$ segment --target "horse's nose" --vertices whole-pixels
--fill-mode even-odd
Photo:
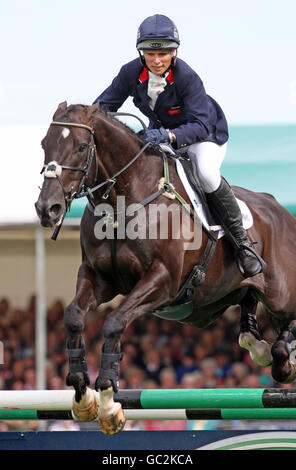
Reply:
[[[43,203],[39,200],[35,203],[35,207],[37,214],[41,221],[41,225],[45,227],[51,227],[53,226],[59,221],[62,214],[62,208],[61,204],[57,203],[51,205],[44,202]]]
[[[39,203],[39,199],[35,204],[35,209],[37,214],[40,219],[41,219],[43,212],[43,210],[41,204]]]
[[[52,217],[59,217],[62,211],[62,205],[57,203],[50,206],[49,211],[49,215]]]

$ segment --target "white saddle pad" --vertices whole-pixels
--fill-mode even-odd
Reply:
[[[177,171],[185,190],[187,193],[197,215],[200,219],[206,228],[210,230],[215,231],[219,230],[218,234],[218,238],[220,238],[224,235],[224,231],[220,225],[212,226],[209,225],[204,209],[199,197],[193,189],[187,179],[187,177],[180,161],[176,159],[176,165]],[[245,229],[251,228],[253,224],[253,217],[250,210],[244,201],[237,199],[238,204],[240,208],[242,215],[243,225]]]

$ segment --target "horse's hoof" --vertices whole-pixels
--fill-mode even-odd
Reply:
[[[117,410],[114,411],[111,416],[105,417],[100,417],[99,415],[99,422],[101,430],[104,434],[113,435],[118,433],[124,428],[126,420],[122,407],[120,403],[116,403]]]
[[[72,410],[75,418],[80,421],[92,421],[96,420],[98,416],[99,402],[97,394],[95,391],[87,387],[85,394],[82,397],[78,404],[75,400],[75,396],[74,394]]]
[[[249,351],[252,360],[258,365],[262,367],[266,367],[271,366],[273,360],[271,352],[271,345],[264,340],[257,340],[255,336],[250,332],[244,332],[239,335],[239,346]]]

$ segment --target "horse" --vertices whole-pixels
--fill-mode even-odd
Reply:
[[[89,198],[81,221],[80,234],[82,260],[78,271],[75,297],[64,310],[64,322],[67,333],[66,347],[69,360],[69,368],[66,385],[74,387],[73,412],[79,420],[89,420],[97,418],[104,433],[115,434],[124,428],[125,418],[120,403],[113,401],[119,386],[120,343],[126,327],[134,320],[165,305],[172,304],[196,265],[204,255],[211,235],[201,226],[199,246],[195,249],[188,249],[188,241],[181,230],[177,238],[169,229],[167,237],[139,238],[119,237],[115,227],[120,213],[116,209],[117,200],[124,195],[126,203],[149,207],[154,203],[162,203],[168,210],[171,206],[178,212],[179,202],[163,195],[165,190],[158,187],[163,175],[163,160],[161,151],[148,144],[144,145],[142,138],[117,119],[100,109],[98,103],[91,106],[62,102],[57,108],[42,144],[45,155],[43,170],[45,178],[36,204],[36,210],[43,227],[60,227],[73,199],[83,195]],[[253,224],[247,233],[257,252],[267,262],[264,272],[250,278],[244,278],[237,265],[234,250],[226,236],[217,240],[201,282],[194,290],[191,310],[175,321],[203,328],[212,323],[232,305],[241,305],[241,327],[239,342],[258,364],[271,367],[273,379],[281,383],[291,383],[296,377],[296,367],[293,361],[293,354],[296,337],[296,219],[269,194],[253,192],[244,188],[232,186],[235,196],[248,205],[253,218]],[[124,301],[105,318],[102,330],[104,340],[99,371],[94,390],[90,388],[83,332],[87,312],[119,295],[124,295]],[[256,309],[258,304],[279,322],[279,335],[273,345],[261,339],[256,320]],[[107,212],[96,213],[96,208],[107,202],[114,210],[114,216],[109,225],[116,233],[112,240],[96,236],[96,225]],[[167,194],[176,191],[189,206],[192,206],[177,173],[174,158],[168,158],[167,165],[171,180],[166,184]],[[194,219],[186,217],[181,212],[181,225],[189,224],[193,232]],[[152,223],[147,214],[142,220]],[[154,224],[161,224],[159,218]]]

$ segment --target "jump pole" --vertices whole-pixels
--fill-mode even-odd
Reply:
[[[296,420],[296,408],[253,408],[233,409],[227,408],[225,409],[134,409],[125,409],[125,415],[127,420],[268,420]],[[0,410],[0,420],[75,420],[71,410],[27,410],[23,409],[19,410],[11,409],[13,410]]]
[[[214,409],[218,410],[227,409],[253,409],[296,408],[296,389],[287,389],[273,388],[267,389],[260,388],[256,389],[172,389],[120,390],[115,396],[115,401],[120,401],[124,410],[141,410],[146,409],[151,410],[186,409]],[[26,390],[0,391],[0,410],[56,410],[71,410],[74,390],[69,389],[67,390]]]

